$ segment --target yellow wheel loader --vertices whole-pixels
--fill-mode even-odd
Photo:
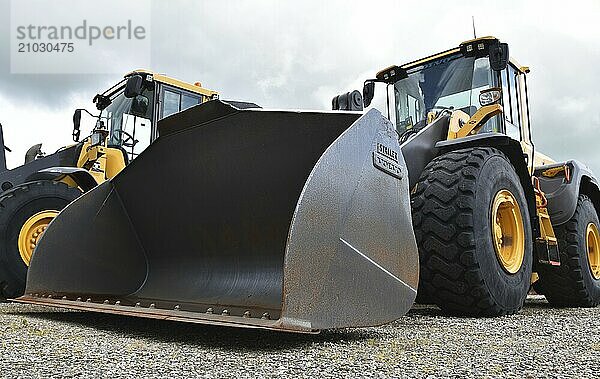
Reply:
[[[45,155],[41,151],[41,144],[35,145],[27,152],[24,165],[11,170],[6,169],[2,132],[0,128],[0,183],[2,190],[0,196],[0,298],[13,298],[23,294],[27,270],[35,248],[51,220],[70,202],[97,185],[114,177],[158,136],[156,121],[169,115],[218,97],[216,92],[162,75],[143,70],[138,70],[125,75],[124,79],[102,94],[96,95],[94,102],[100,114],[96,116],[97,122],[92,134],[80,142],[80,126],[82,112],[92,113],[82,109],[76,110],[73,117],[74,125],[73,134],[74,144],[60,149],[55,154]]]
[[[378,325],[398,319],[412,306],[418,291],[449,313],[488,316],[515,313],[523,306],[534,270],[540,276],[537,285],[551,303],[592,306],[600,300],[598,224],[599,189],[595,177],[578,161],[555,162],[533,149],[529,118],[526,75],[530,70],[509,59],[508,46],[491,36],[462,43],[459,47],[405,65],[388,67],[366,82],[362,93],[349,93],[333,98],[335,112],[285,111],[245,109],[218,101],[204,103],[158,122],[159,137],[127,168],[71,203],[52,221],[36,248],[28,275],[26,293],[19,302],[189,322],[312,333],[322,329]],[[361,112],[373,99],[376,83],[383,83],[388,95],[388,118],[375,109]]]
[[[374,80],[365,81],[364,96],[367,104],[372,100],[375,83],[384,83],[388,94],[393,93],[395,106],[392,112],[410,178],[412,216],[420,261],[419,300],[436,304],[447,313],[477,316],[494,316],[514,313],[521,309],[532,282],[538,292],[544,294],[551,304],[575,306],[597,306],[600,302],[600,276],[598,272],[598,210],[600,206],[600,193],[597,180],[589,169],[578,161],[556,162],[534,148],[530,124],[527,75],[531,70],[509,58],[508,46],[492,36],[463,42],[459,47],[400,66],[393,66],[379,72]]]

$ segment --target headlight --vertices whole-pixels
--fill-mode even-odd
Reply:
[[[487,89],[480,92],[479,99],[480,104],[483,106],[490,105],[495,103],[499,101],[501,97],[501,89],[499,88],[494,87],[494,88]]]

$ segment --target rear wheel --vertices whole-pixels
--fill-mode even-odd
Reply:
[[[600,304],[600,224],[597,212],[591,200],[585,195],[580,195],[574,215],[568,222],[555,228],[559,246],[561,266],[555,267],[544,267],[539,270],[539,281],[536,289],[543,293],[551,304],[561,306],[573,306],[592,307]]]
[[[50,181],[39,181],[20,185],[4,193],[0,198],[0,298],[14,298],[22,295],[24,291],[27,269],[36,246],[50,221],[68,204],[82,194],[80,190],[70,187],[63,183]]]
[[[507,157],[501,152],[493,148],[471,148],[448,153],[434,159],[423,172],[413,195],[413,222],[419,250],[421,272],[419,291],[423,291],[422,297],[433,301],[444,311],[455,314],[479,316],[494,316],[514,313],[521,309],[529,288],[532,269],[532,240],[529,214],[525,197],[519,178]]]

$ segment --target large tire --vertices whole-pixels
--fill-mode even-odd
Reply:
[[[566,223],[555,228],[560,254],[560,267],[541,267],[538,273],[540,278],[536,287],[543,294],[551,304],[558,306],[585,307],[593,307],[600,304],[600,279],[596,279],[592,274],[587,253],[586,235],[588,224],[593,223],[600,229],[600,224],[597,212],[591,200],[585,195],[579,195],[575,212],[571,219]]]
[[[24,223],[32,216],[41,211],[52,210],[60,211],[68,204],[81,195],[81,191],[75,188],[70,187],[63,183],[50,181],[38,181],[19,185],[4,193],[0,198],[0,300],[21,296],[24,292],[27,270],[27,266],[21,257],[18,246],[18,237]]]
[[[412,198],[413,222],[420,255],[420,276],[419,291],[424,291],[421,297],[431,300],[447,313],[474,316],[494,316],[517,313],[522,307],[529,289],[533,263],[531,227],[526,198],[518,176],[508,158],[499,150],[492,148],[469,148],[448,153],[435,158],[425,169],[418,182]],[[497,257],[492,236],[491,208],[496,195],[505,189],[511,192],[519,208],[523,225],[523,258],[512,275],[505,270]]]

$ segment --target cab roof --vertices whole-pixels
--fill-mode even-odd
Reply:
[[[407,70],[430,61],[460,53],[462,45],[470,44],[478,41],[482,41],[499,40],[495,37],[491,36],[486,36],[465,41],[459,44],[459,46],[442,52],[438,53],[413,61],[406,63],[400,66],[401,69]],[[509,56],[509,60],[511,64],[515,66],[521,73],[529,73],[530,69],[526,66],[522,66],[518,64],[516,60]],[[378,72],[376,76],[378,78],[384,73],[396,66],[391,66]]]
[[[133,75],[140,74],[147,75],[151,75],[154,81],[167,84],[175,87],[206,96],[211,97],[214,95],[218,95],[218,92],[207,89],[201,86],[199,82],[193,84],[174,78],[168,76],[163,74],[157,73],[153,71],[145,69],[137,69],[124,75],[124,78],[127,78]]]

